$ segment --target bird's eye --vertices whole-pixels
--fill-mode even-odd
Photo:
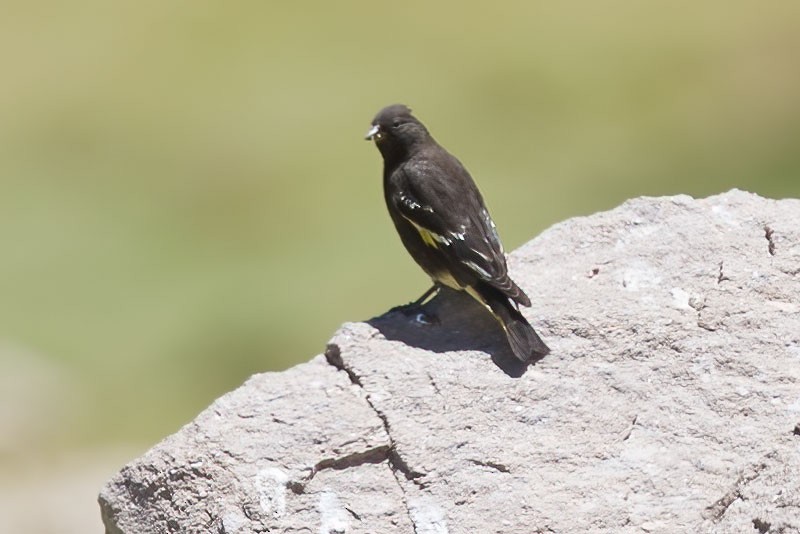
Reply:
[[[399,119],[395,119],[393,122],[393,127],[399,127],[401,125],[401,121]]]

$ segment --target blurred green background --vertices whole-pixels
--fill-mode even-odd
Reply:
[[[214,399],[256,372],[282,369],[318,354],[341,322],[366,319],[418,296],[429,284],[401,247],[382,204],[380,155],[363,137],[374,113],[385,104],[405,102],[475,175],[510,251],[561,219],[611,208],[632,196],[686,193],[700,197],[737,187],[773,197],[800,197],[800,2],[494,2],[254,2],[169,1],[81,2],[3,2],[0,29],[0,466],[0,531],[83,532],[101,529],[94,499],[101,483],[126,461],[191,419]],[[64,509],[56,529],[42,519],[42,508]]]

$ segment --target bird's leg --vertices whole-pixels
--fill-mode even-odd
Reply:
[[[441,288],[439,284],[435,283],[416,300],[408,304],[393,308],[389,311],[399,311],[409,317],[413,316],[417,322],[424,324],[438,324],[439,320],[434,314],[424,311],[423,307],[438,294]]]
[[[421,307],[437,295],[441,288],[439,284],[435,283],[427,290],[416,300],[408,305],[410,307]]]

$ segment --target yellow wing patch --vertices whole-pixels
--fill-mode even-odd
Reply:
[[[431,232],[421,227],[415,225],[422,239],[425,244],[434,248],[438,248],[436,240]]]
[[[445,238],[435,233],[430,231],[407,218],[406,218],[415,228],[419,234],[424,243],[428,246],[435,248],[439,248],[438,243],[446,243],[447,241]]]

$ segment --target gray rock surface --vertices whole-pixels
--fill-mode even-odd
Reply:
[[[518,365],[494,323],[470,299],[453,292],[443,293],[427,306],[441,321],[426,325],[395,311],[365,323],[346,324],[335,334],[325,354],[284,372],[261,374],[214,402],[197,419],[121,470],[102,490],[100,502],[107,533],[201,532],[408,533],[424,534],[573,532],[706,532],[731,533],[800,532],[800,200],[767,200],[748,193],[734,191],[699,201],[686,196],[635,199],[612,211],[559,223],[509,256],[510,270],[535,303],[524,311],[554,352],[527,369]]]

